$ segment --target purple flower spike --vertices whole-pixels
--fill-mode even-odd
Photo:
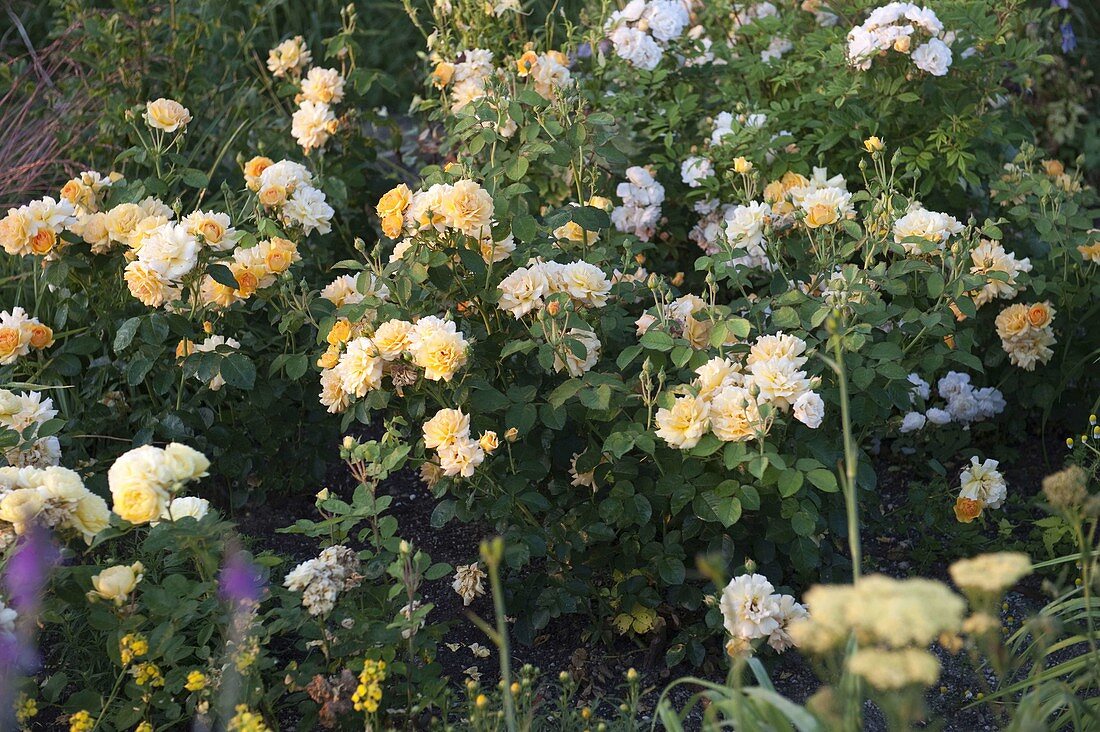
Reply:
[[[1061,35],[1062,37],[1061,46],[1063,53],[1068,53],[1076,49],[1077,45],[1077,40],[1071,24],[1068,20],[1061,25]]]
[[[19,612],[20,616],[30,616],[36,613],[51,570],[60,561],[60,553],[46,530],[35,527],[24,535],[8,564],[3,578],[5,590],[10,605]]]
[[[228,558],[221,571],[219,579],[219,594],[222,599],[233,604],[254,604],[260,601],[264,587],[264,583],[258,567],[249,561],[242,551],[233,549],[228,549]]]

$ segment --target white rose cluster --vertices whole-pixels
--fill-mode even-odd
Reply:
[[[530,80],[534,85],[535,92],[547,99],[552,99],[557,91],[568,86],[573,82],[569,68],[570,63],[567,56],[559,51],[550,51],[539,55],[533,51],[526,51],[517,63],[519,76]]]
[[[501,294],[498,307],[519,319],[533,310],[545,308],[545,298],[557,293],[566,293],[577,307],[599,308],[606,305],[612,285],[611,281],[599,267],[581,260],[565,263],[536,260],[531,261],[526,267],[520,267],[501,280],[497,288]]]
[[[937,381],[937,395],[944,400],[943,406],[928,406],[925,411],[911,411],[904,415],[899,431],[904,434],[923,430],[927,424],[942,425],[953,423],[962,425],[965,430],[973,423],[993,418],[1005,409],[1006,402],[1001,391],[993,387],[976,388],[971,383],[970,374],[951,371]],[[931,398],[931,385],[917,374],[913,373],[908,376],[908,381],[911,385],[910,398],[914,405],[928,403]]]
[[[768,646],[781,653],[796,645],[788,631],[790,624],[795,621],[808,619],[809,615],[805,607],[792,596],[776,593],[773,586],[764,575],[757,574],[743,574],[733,578],[723,590],[718,603],[725,627],[730,636],[727,646],[728,654],[735,656],[751,655],[752,651],[752,641],[766,637]]]
[[[927,210],[919,203],[913,202],[905,215],[895,221],[893,225],[894,242],[901,244],[905,251],[911,255],[918,255],[922,253],[920,244],[905,240],[916,238],[936,244],[935,253],[942,254],[950,237],[963,231],[964,227],[957,219],[947,214]]]
[[[1029,258],[1017,259],[1013,253],[1009,252],[998,242],[983,239],[971,252],[972,265],[970,269],[970,273],[987,277],[985,285],[973,295],[974,304],[979,307],[995,299],[1012,299],[1024,289],[1016,280],[1021,273],[1028,273],[1033,269]],[[993,279],[988,277],[992,273],[1000,273],[1005,275],[1007,279]]]
[[[312,56],[302,36],[296,36],[281,42],[270,50],[268,55],[267,66],[272,75],[279,79],[288,76],[297,76],[303,68],[311,62]]]
[[[453,321],[435,316],[426,316],[413,323],[398,319],[390,319],[371,329],[367,323],[352,325],[344,319],[335,325],[329,335],[330,348],[321,361],[321,403],[332,413],[343,412],[354,398],[361,398],[371,391],[380,388],[384,377],[389,376],[396,391],[400,394],[402,387],[416,382],[421,376],[430,381],[450,381],[466,363],[469,345]]]
[[[617,55],[636,68],[651,71],[659,65],[669,44],[683,34],[690,24],[690,17],[684,3],[680,0],[630,0],[623,9],[613,12],[605,25],[605,29]]]
[[[38,318],[30,316],[22,307],[16,306],[9,310],[0,311],[0,366],[9,365],[30,354],[31,349],[41,350],[54,344],[53,329],[42,323]]]
[[[715,117],[709,142],[713,146],[722,145],[725,138],[733,135],[740,129],[757,130],[762,129],[767,123],[767,116],[762,113],[751,112],[734,114],[726,111],[720,113]]]
[[[17,208],[8,209],[7,214],[0,222],[0,245],[11,256],[45,256],[51,253],[59,243],[59,235],[77,221],[76,209],[72,203],[63,197],[59,200],[47,196]]]
[[[684,450],[694,448],[708,431],[724,442],[741,442],[762,438],[768,432],[775,417],[760,411],[765,404],[781,412],[790,412],[797,420],[814,430],[821,425],[824,417],[824,402],[815,390],[818,379],[809,377],[803,368],[808,359],[804,354],[807,344],[799,337],[780,333],[757,337],[744,362],[732,357],[716,357],[697,369],[691,393],[676,397],[671,408],[660,408],[655,415],[656,434],[673,447]]]
[[[17,393],[4,389],[0,389],[0,426],[21,434],[33,425],[35,433],[42,424],[57,416],[58,412],[50,398],[44,398],[40,392],[29,392]],[[36,437],[31,445],[16,445],[3,449],[3,456],[8,465],[19,468],[26,467],[44,468],[60,464],[61,450],[57,436]]]
[[[331,220],[335,212],[328,203],[324,193],[313,185],[313,176],[305,166],[294,161],[282,160],[263,167],[257,176],[246,175],[247,186],[256,193],[260,202],[264,207],[275,211],[282,224],[301,227],[306,235],[316,231],[324,235],[331,231]]]
[[[702,182],[713,177],[714,173],[713,164],[709,159],[698,156],[690,156],[683,161],[680,168],[682,181],[691,188],[696,188],[701,186]]]
[[[363,577],[360,573],[361,563],[355,551],[343,545],[334,545],[323,550],[318,557],[301,563],[285,576],[284,586],[292,592],[300,592],[302,596],[302,604],[312,616],[324,616],[332,611],[340,593],[357,587],[361,584]]]
[[[643,241],[649,241],[654,234],[661,215],[661,206],[665,197],[665,187],[656,180],[649,168],[640,166],[631,166],[626,171],[627,180],[618,184],[616,194],[622,201],[622,205],[615,207],[611,213],[611,220],[618,231],[633,234]]]
[[[451,90],[451,112],[458,111],[472,102],[486,96],[488,83],[494,74],[493,52],[486,49],[475,48],[461,51],[458,56],[458,60],[453,65],[450,83],[454,84]]]
[[[731,263],[750,268],[760,268],[770,272],[774,267],[765,248],[765,231],[773,213],[770,205],[763,202],[751,202],[744,205],[736,205],[725,209],[723,226],[726,243],[733,249],[741,252],[731,260]]]
[[[323,148],[338,128],[339,124],[334,107],[344,100],[345,92],[345,80],[339,71],[330,68],[312,67],[301,81],[301,89],[295,98],[298,108],[292,115],[291,133],[306,155]]]
[[[725,222],[732,213],[735,206],[728,204],[723,204],[714,199],[705,199],[694,203],[693,210],[701,217],[689,234],[689,238],[693,241],[708,255],[717,254],[721,249]]]
[[[24,534],[33,526],[51,529],[57,532],[83,538],[89,545],[97,533],[109,525],[110,513],[104,500],[87,489],[79,475],[73,471],[59,466],[45,468],[27,467],[0,467],[0,547],[7,547],[14,541],[16,536]]]
[[[891,2],[872,11],[864,23],[850,30],[847,40],[847,57],[849,65],[863,71],[870,69],[874,58],[891,50],[909,57],[917,68],[933,76],[945,76],[954,60],[950,46],[954,39],[954,33],[945,33],[943,25],[932,9],[905,2]]]

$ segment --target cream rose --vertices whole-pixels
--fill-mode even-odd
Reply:
[[[189,110],[177,101],[164,98],[160,98],[154,101],[147,103],[144,118],[148,126],[168,132],[174,132],[184,129],[192,119]]]
[[[143,577],[144,568],[140,561],[128,566],[124,565],[111,567],[92,577],[92,582],[94,589],[88,596],[111,601],[120,606],[126,601]]]

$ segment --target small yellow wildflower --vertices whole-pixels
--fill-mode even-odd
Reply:
[[[132,633],[124,636],[120,641],[119,647],[121,660],[124,665],[131,663],[134,659],[139,658],[147,654],[149,649],[147,639],[143,635],[136,633]]]
[[[264,722],[262,716],[257,713],[250,711],[247,705],[242,704],[235,707],[235,715],[229,722],[227,728],[228,732],[270,732],[270,728]]]
[[[35,699],[28,697],[25,693],[21,693],[18,698],[15,705],[16,718],[18,723],[23,726],[32,718],[38,714],[38,707]]]
[[[164,686],[164,679],[159,668],[156,664],[149,662],[143,662],[135,667],[131,672],[134,675],[135,683],[139,686],[160,687]]]
[[[88,732],[93,728],[95,721],[87,710],[81,710],[69,716],[69,732]]]
[[[200,691],[206,687],[207,683],[207,677],[200,671],[194,670],[188,673],[185,687],[188,691],[195,692]]]

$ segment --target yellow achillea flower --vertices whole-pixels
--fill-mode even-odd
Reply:
[[[235,715],[229,722],[227,729],[230,732],[270,732],[270,729],[263,720],[262,716],[254,712],[250,711],[247,705],[242,704],[235,707]]]
[[[386,665],[384,661],[376,661],[368,659],[364,661],[363,669],[359,676],[359,684],[352,697],[355,710],[370,713],[377,711],[382,695],[381,683],[386,677],[385,671]]]
[[[69,732],[88,732],[93,728],[95,721],[87,710],[81,710],[69,716]]]
[[[149,649],[147,640],[142,634],[128,634],[121,639],[119,646],[121,660],[123,664],[128,664],[134,660],[147,654]]]
[[[18,698],[15,705],[15,710],[17,722],[22,726],[38,714],[38,709],[36,701],[25,694],[21,693]]]

